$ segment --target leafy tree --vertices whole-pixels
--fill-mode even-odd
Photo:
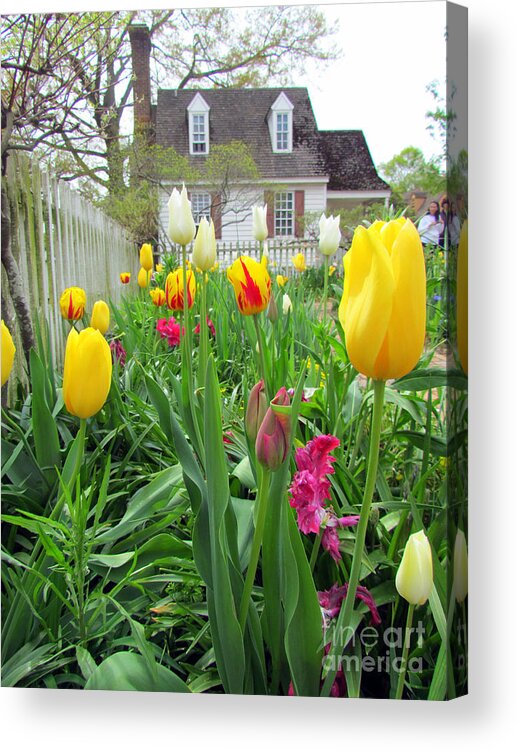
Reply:
[[[387,162],[380,164],[378,168],[381,175],[390,185],[393,191],[392,200],[396,203],[404,202],[404,193],[417,190],[434,194],[443,190],[445,186],[445,178],[435,160],[427,160],[420,148],[409,146],[394,156]]]

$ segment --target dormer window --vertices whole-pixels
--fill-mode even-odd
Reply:
[[[268,122],[270,133],[273,153],[291,153],[293,148],[293,105],[284,92],[282,92],[271,106],[268,118]]]
[[[198,92],[187,107],[188,113],[189,145],[189,151],[191,155],[207,155],[209,152],[209,113],[210,107],[201,95]]]
[[[276,147],[277,151],[289,151],[289,113],[276,113]]]
[[[192,149],[193,153],[207,153],[207,148],[205,114],[194,114],[192,117],[193,124],[192,143]]]

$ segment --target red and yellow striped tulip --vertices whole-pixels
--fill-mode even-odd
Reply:
[[[72,287],[65,289],[60,298],[60,309],[62,317],[67,320],[72,321],[78,320],[83,317],[86,305],[86,293],[82,288],[76,287]]]
[[[160,288],[157,288],[150,290],[149,294],[150,294],[153,304],[158,307],[162,306],[166,302],[166,298],[165,291]]]
[[[120,280],[122,284],[127,284],[130,282],[131,274],[132,273],[126,272],[122,272],[124,273],[120,273]]]
[[[183,293],[184,289],[183,268],[178,268],[177,270],[168,274],[165,286],[165,294],[167,305],[171,310],[182,311],[184,304],[184,298]],[[196,290],[196,283],[194,271],[188,269],[186,273],[187,283],[187,299],[188,307],[191,308],[194,301]]]
[[[271,294],[271,280],[265,265],[247,256],[241,256],[227,269],[227,276],[233,286],[239,311],[245,315],[258,314],[267,308]]]
[[[424,256],[420,236],[414,224],[408,219],[401,218],[388,222],[377,221],[367,229],[360,225],[355,231],[351,247],[344,257],[345,277],[343,295],[339,309],[339,318],[344,330],[348,355],[353,366],[361,373],[376,380],[385,380],[404,376],[416,365],[423,350],[426,320],[426,274]]]

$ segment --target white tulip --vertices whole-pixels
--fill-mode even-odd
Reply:
[[[263,207],[259,206],[253,206],[252,210],[253,218],[253,232],[254,236],[257,241],[262,241],[266,240],[268,236],[267,221],[267,203]]]
[[[192,214],[191,207],[191,203],[188,199],[187,192],[184,183],[181,193],[174,187],[168,203],[169,215],[168,235],[171,242],[185,246],[189,244],[194,238],[196,231],[195,223]]]
[[[207,219],[203,217],[200,222],[194,244],[192,256],[192,263],[194,267],[199,269],[204,272],[209,271],[215,263],[217,248],[215,236],[215,228],[212,220],[208,223]]]
[[[320,232],[319,239],[319,249],[322,254],[326,256],[332,255],[337,251],[341,235],[339,227],[340,218],[332,216],[328,217],[322,214],[319,221],[319,228]]]
[[[292,311],[292,302],[288,294],[286,292],[283,296],[283,300],[282,305],[283,314],[286,315],[290,312]]]

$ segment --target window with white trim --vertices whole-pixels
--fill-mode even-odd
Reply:
[[[193,192],[190,197],[193,217],[197,227],[204,216],[210,222],[211,210],[211,201],[209,193],[201,192]]]
[[[281,112],[282,113],[276,113],[276,151],[289,151],[289,120],[290,114]]]
[[[279,192],[275,194],[274,211],[274,220],[275,236],[294,236],[295,207],[294,204],[294,192]]]
[[[206,124],[206,118],[205,114],[192,114],[192,150],[194,154],[205,154],[207,151]]]

